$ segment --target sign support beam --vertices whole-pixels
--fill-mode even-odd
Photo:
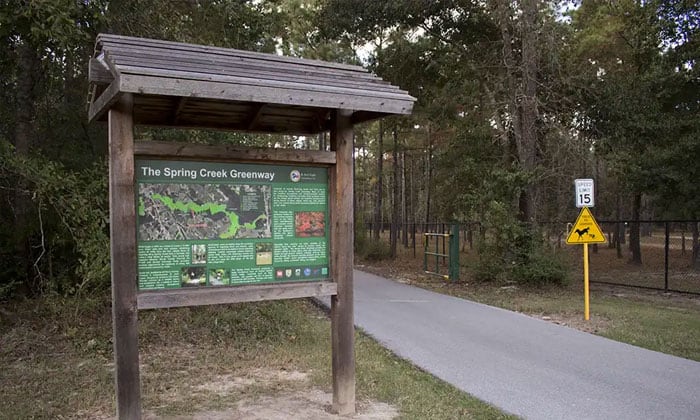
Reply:
[[[580,244],[583,245],[584,292],[584,318],[587,322],[590,318],[589,301],[590,294],[589,291],[589,262],[588,243],[606,243],[605,236],[593,216],[588,207],[583,207],[576,221],[572,227],[566,239],[566,243],[572,245]]]
[[[139,361],[138,346],[136,240],[136,213],[134,188],[133,125],[133,98],[131,94],[124,94],[108,113],[109,129],[109,188],[111,268],[113,312],[113,340],[115,364],[115,380],[117,399],[117,419],[141,419],[141,411]]]
[[[330,202],[332,219],[331,240],[331,274],[337,285],[337,294],[331,297],[332,373],[333,371],[333,395],[332,410],[340,415],[350,415],[355,413],[355,362],[354,347],[353,256],[354,249],[353,236],[353,130],[350,110],[336,110],[333,114],[332,128],[330,133],[331,150],[336,152],[336,165],[330,170]]]
[[[587,322],[590,318],[590,313],[589,304],[590,300],[589,289],[589,262],[588,247],[588,243],[583,243],[583,255],[584,277],[584,318]]]

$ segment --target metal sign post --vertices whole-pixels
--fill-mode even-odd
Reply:
[[[584,202],[589,198],[591,207],[593,203],[593,180],[576,180],[576,198],[578,207],[582,207],[579,216],[567,236],[566,243],[572,245],[579,244],[583,245],[584,288],[584,319],[588,321],[590,317],[589,310],[589,271],[588,248],[588,243],[606,243],[605,237],[592,214],[587,206],[578,206],[579,202]],[[580,189],[578,181],[590,181],[590,183],[585,182],[581,183],[582,187]]]

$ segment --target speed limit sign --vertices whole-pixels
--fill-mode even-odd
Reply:
[[[575,179],[575,194],[576,206],[577,208],[590,207],[594,207],[594,183],[593,179]]]

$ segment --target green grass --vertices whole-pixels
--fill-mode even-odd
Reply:
[[[672,302],[659,302],[639,301],[610,297],[601,297],[600,302],[591,306],[593,310],[612,320],[610,327],[600,333],[604,336],[619,341],[670,354],[694,360],[700,361],[700,305],[692,307]]]
[[[317,388],[331,392],[330,351],[330,324],[326,315],[305,300],[286,301],[139,312],[142,406],[147,412],[164,417],[231,408],[240,400]],[[0,389],[4,390],[0,403],[0,418],[108,418],[115,413],[110,308],[108,299],[83,300],[48,298],[5,305],[0,317]],[[458,418],[491,419],[510,418],[494,408],[461,392],[395,356],[362,333],[356,335],[357,392],[358,402],[381,401],[397,407],[401,418],[411,419]],[[300,372],[308,373],[308,381],[260,380],[260,372]],[[234,378],[253,378],[245,387],[227,386],[216,392],[211,387]]]

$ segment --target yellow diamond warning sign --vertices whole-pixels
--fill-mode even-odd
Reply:
[[[593,216],[588,207],[583,207],[575,223],[566,240],[567,244],[603,243],[607,242],[606,241],[605,237]]]

